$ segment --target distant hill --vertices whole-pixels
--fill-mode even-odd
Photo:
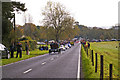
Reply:
[[[84,38],[87,39],[103,39],[101,40],[110,39],[114,39],[112,38],[117,39],[118,39],[118,26],[113,26],[113,27],[109,29],[105,29],[96,27],[89,27],[82,25],[78,25],[79,29],[80,27],[80,32],[79,36]]]

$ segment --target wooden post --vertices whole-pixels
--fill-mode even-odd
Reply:
[[[88,57],[88,47],[87,49],[87,53],[86,51]]]
[[[94,67],[94,61],[93,50],[92,51],[92,64]]]
[[[95,53],[95,57],[96,59],[95,62],[96,60],[95,68],[95,72],[97,72],[97,53]]]
[[[110,80],[112,80],[112,64],[108,65],[110,66],[109,69],[109,76]]]
[[[100,75],[100,79],[103,80],[103,55],[101,55],[101,62],[100,60],[101,64]]]
[[[92,61],[92,56],[93,50],[91,50],[91,57],[90,55],[91,59],[91,63]]]

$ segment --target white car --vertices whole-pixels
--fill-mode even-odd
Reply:
[[[9,59],[10,58],[10,54],[8,50],[4,45],[0,43],[0,57],[3,58]]]
[[[67,50],[66,49],[63,44],[62,46],[61,44],[60,49],[63,51]]]
[[[67,43],[65,46],[66,50],[67,49],[69,48]]]

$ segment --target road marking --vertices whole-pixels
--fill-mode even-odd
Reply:
[[[51,58],[51,60],[54,60],[54,58]]]
[[[43,62],[42,65],[46,64],[46,62]]]
[[[23,72],[25,74],[31,71],[33,69],[28,69],[27,71]]]
[[[80,54],[81,50],[80,51],[79,49],[79,53],[78,64],[78,68],[77,79],[78,80],[80,79]],[[81,49],[81,44],[80,45],[80,49]]]
[[[9,66],[13,64],[15,64],[26,61],[30,61],[29,60],[41,57],[48,55],[49,54],[45,54],[43,55],[42,55],[34,57],[27,59],[16,62],[15,62],[8,64],[1,66],[0,67],[4,67]]]

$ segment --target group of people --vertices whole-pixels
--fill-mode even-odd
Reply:
[[[15,52],[17,48],[17,50],[16,58],[18,58],[18,54],[21,59],[22,57],[22,45],[19,41],[15,46],[15,43],[12,43],[10,46],[11,58],[14,58],[14,50]],[[29,55],[29,47],[27,43],[28,42],[25,42],[25,46],[26,54]]]
[[[44,50],[48,50],[48,46],[42,46],[42,48],[40,44],[39,50],[42,50],[40,51]]]
[[[90,48],[90,43],[88,41],[87,44],[85,40],[82,40],[81,43],[84,47],[86,47]]]

